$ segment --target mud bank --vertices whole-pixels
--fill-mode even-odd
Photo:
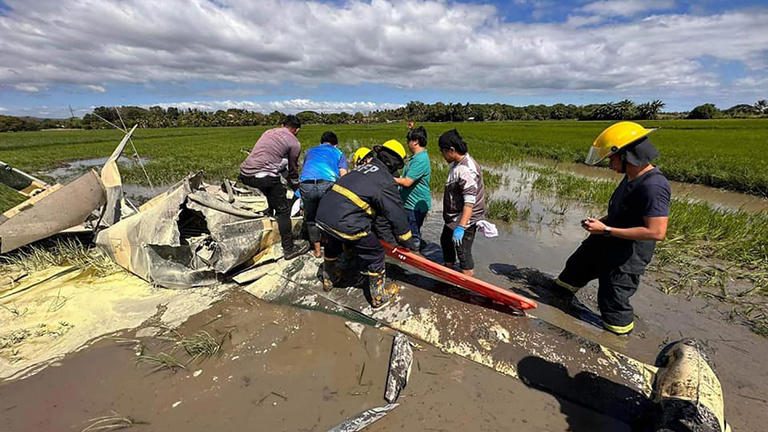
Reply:
[[[224,288],[198,288],[181,291],[154,288],[139,278],[119,270],[107,276],[96,275],[91,271],[69,267],[56,267],[26,276],[20,282],[0,285],[0,380],[31,375],[67,354],[81,348],[97,338],[120,330],[134,328],[146,323],[162,327],[176,327],[191,315],[206,309],[222,295]]]

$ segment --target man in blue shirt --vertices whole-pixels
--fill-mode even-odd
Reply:
[[[426,150],[427,140],[427,133],[423,126],[409,129],[407,136],[408,147],[412,154],[406,163],[401,177],[394,179],[400,187],[400,193],[408,218],[411,231],[414,237],[414,242],[420,251],[424,245],[420,231],[427,214],[431,207],[431,194],[430,187],[431,169],[429,156]]]
[[[300,177],[300,193],[304,210],[304,217],[307,227],[310,241],[313,245],[315,257],[319,258],[322,256],[319,231],[315,223],[316,214],[320,200],[330,187],[342,176],[347,173],[348,169],[347,161],[342,151],[337,148],[338,138],[333,132],[327,131],[321,136],[321,144],[308,150],[305,156],[304,163]]]

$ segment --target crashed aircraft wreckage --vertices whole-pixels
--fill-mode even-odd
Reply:
[[[234,280],[247,285],[244,290],[266,301],[284,303],[346,316],[364,323],[387,327],[463,357],[597,411],[619,416],[630,425],[654,419],[645,430],[698,431],[726,432],[730,429],[725,421],[721,384],[698,344],[690,339],[671,344],[662,351],[654,365],[645,364],[519,310],[491,302],[488,298],[460,288],[462,280],[446,278],[453,286],[413,273],[400,277],[409,281],[392,304],[380,310],[371,309],[361,290],[350,286],[323,293],[317,280],[318,263],[306,256],[290,262],[280,261],[279,238],[274,219],[265,216],[266,200],[257,192],[225,181],[220,187],[204,184],[202,173],[194,173],[138,208],[125,199],[117,161],[136,127],[127,133],[99,173],[89,171],[67,185],[51,185],[3,164],[0,179],[30,199],[4,213],[0,219],[0,254],[68,230],[91,230],[97,232],[95,243],[117,264],[153,285],[176,288],[216,284],[236,272]],[[370,409],[340,425],[337,430],[359,430],[397,407],[397,396],[408,380],[413,354],[404,335],[395,339],[386,398],[388,405]],[[404,265],[410,263],[393,249],[389,255]],[[301,230],[301,218],[294,218],[294,230]]]

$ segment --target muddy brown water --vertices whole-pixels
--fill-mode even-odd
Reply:
[[[230,331],[221,356],[190,364],[186,370],[151,372],[151,365],[137,363],[133,348],[106,339],[27,379],[0,384],[0,421],[9,431],[81,430],[89,425],[89,420],[115,412],[150,424],[133,426],[135,430],[312,430],[326,430],[360,411],[384,404],[383,393],[392,333],[367,326],[360,340],[346,327],[342,318],[283,305],[266,304],[242,292],[233,292],[228,298],[187,321],[178,331],[189,336],[201,328],[218,337]],[[631,429],[616,416],[601,414],[561,396],[579,385],[572,372],[545,362],[532,362],[531,369],[542,378],[559,377],[556,388],[542,391],[457,356],[426,346],[416,351],[411,380],[399,401],[402,405],[368,429],[373,431],[422,430],[618,431]],[[565,329],[562,335],[577,334],[651,364],[662,345],[682,337],[696,337],[707,345],[724,390],[727,419],[736,431],[759,431],[768,421],[768,374],[763,365],[768,352],[766,341],[743,327],[723,320],[728,309],[707,301],[666,296],[656,289],[652,274],[648,274],[633,301],[638,319],[637,329],[630,337],[617,337],[602,331],[587,319],[578,320],[562,312],[552,300],[535,292],[525,293],[541,304],[531,315]],[[478,276],[501,287],[511,287],[511,280],[537,270],[554,275],[584,235],[577,226],[563,223],[560,234],[528,226],[502,226],[498,239],[477,238],[475,249]],[[427,219],[425,238],[434,242],[442,225],[435,211]],[[154,338],[143,338],[148,354],[170,350],[170,343]],[[596,286],[590,285],[578,294],[584,303],[594,310]]]
[[[768,354],[768,341],[743,326],[727,321],[730,309],[727,305],[699,298],[686,298],[667,295],[660,291],[653,272],[647,272],[641,282],[641,286],[632,301],[636,316],[636,330],[628,337],[618,337],[596,328],[600,318],[595,314],[585,314],[578,320],[562,311],[552,299],[535,292],[525,292],[528,296],[539,301],[539,306],[531,315],[652,365],[658,352],[667,343],[686,337],[698,338],[707,346],[714,366],[723,386],[727,419],[736,431],[761,431],[768,422],[768,370],[763,366]],[[551,276],[557,275],[568,257],[585,237],[584,231],[580,228],[578,208],[571,208],[555,230],[539,224],[500,225],[500,236],[491,240],[478,235],[473,249],[477,266],[475,276],[502,287],[509,286],[510,279],[519,280],[527,274],[543,272]],[[593,282],[579,292],[579,299],[593,311],[597,311],[596,299],[597,283]],[[438,238],[440,227],[440,213],[436,211],[429,215],[426,238]]]

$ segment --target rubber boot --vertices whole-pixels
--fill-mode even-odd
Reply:
[[[322,278],[323,290],[326,292],[330,292],[333,288],[335,282],[339,280],[340,274],[340,270],[337,264],[337,259],[333,259],[331,260],[326,258],[323,263]]]
[[[368,273],[369,291],[371,298],[371,304],[373,308],[378,308],[389,302],[390,296],[385,287],[386,283],[385,273],[383,271],[379,273]]]

